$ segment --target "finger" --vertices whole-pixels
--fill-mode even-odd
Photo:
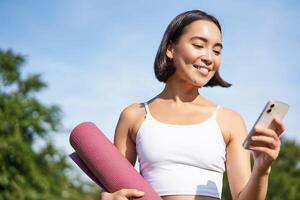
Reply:
[[[139,197],[144,195],[144,192],[142,191],[140,191],[136,189],[124,189],[123,188],[122,193],[125,197]]]
[[[275,130],[278,135],[278,136],[282,134],[283,133],[285,129],[282,119],[278,118],[280,117],[276,117],[273,119],[275,123],[274,122],[275,126],[276,130]]]
[[[270,136],[277,140],[279,139],[277,133],[273,130],[269,128],[267,128],[256,126],[254,129],[254,135],[261,135]]]
[[[254,141],[250,143],[252,146],[267,146],[273,149],[274,149],[278,148],[279,144],[279,142],[274,139],[275,138],[268,136],[261,135],[257,136],[253,136],[251,137],[251,141]]]
[[[102,191],[101,193],[101,197],[100,200],[104,200],[107,199],[110,193]]]
[[[269,149],[271,148],[263,147],[258,147],[250,146],[249,149],[252,149],[250,150],[254,151],[267,154],[270,158],[270,160],[274,161],[277,157],[278,156],[278,152],[275,150]]]

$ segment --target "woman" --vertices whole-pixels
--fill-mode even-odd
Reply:
[[[230,87],[231,85],[222,79],[219,73],[221,61],[222,41],[220,24],[214,17],[198,10],[193,10],[177,15],[169,25],[164,35],[155,59],[154,67],[157,79],[165,83],[165,87],[162,92],[147,102],[133,104],[124,109],[121,114],[115,132],[114,144],[134,166],[138,155],[140,166],[141,174],[160,195],[164,200],[206,200],[221,199],[223,173],[226,167],[231,193],[233,199],[265,199],[272,161],[276,159],[280,150],[280,143],[279,136],[284,130],[282,121],[275,119],[276,131],[256,126],[255,134],[251,139],[256,142],[251,144],[250,148],[254,156],[254,165],[251,173],[250,158],[250,151],[243,150],[242,143],[248,133],[242,118],[238,113],[227,108],[222,107],[201,95],[198,89],[207,86],[213,86]],[[112,193],[103,192],[101,196],[103,200],[121,200],[142,196],[143,192],[128,188]]]

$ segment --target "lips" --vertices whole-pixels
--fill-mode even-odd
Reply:
[[[201,65],[193,65],[193,67],[200,71],[202,71],[208,73],[212,70],[209,68],[209,67]]]

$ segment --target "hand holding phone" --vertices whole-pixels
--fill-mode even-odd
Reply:
[[[264,108],[259,117],[255,123],[253,127],[246,138],[243,143],[243,147],[246,149],[249,149],[249,145],[251,138],[251,137],[254,133],[254,127],[258,126],[268,128],[275,130],[274,119],[274,117],[278,117],[281,119],[283,119],[289,109],[289,105],[283,102],[277,101],[269,101]]]

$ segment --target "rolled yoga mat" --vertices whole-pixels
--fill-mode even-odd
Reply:
[[[70,138],[70,142],[76,153],[71,154],[70,156],[77,165],[93,180],[104,189],[109,192],[114,192],[124,188],[129,189],[137,189],[145,192],[144,196],[134,199],[147,200],[163,200],[161,198],[131,164],[96,126],[96,125],[90,122],[84,122],[75,127],[71,133]]]

